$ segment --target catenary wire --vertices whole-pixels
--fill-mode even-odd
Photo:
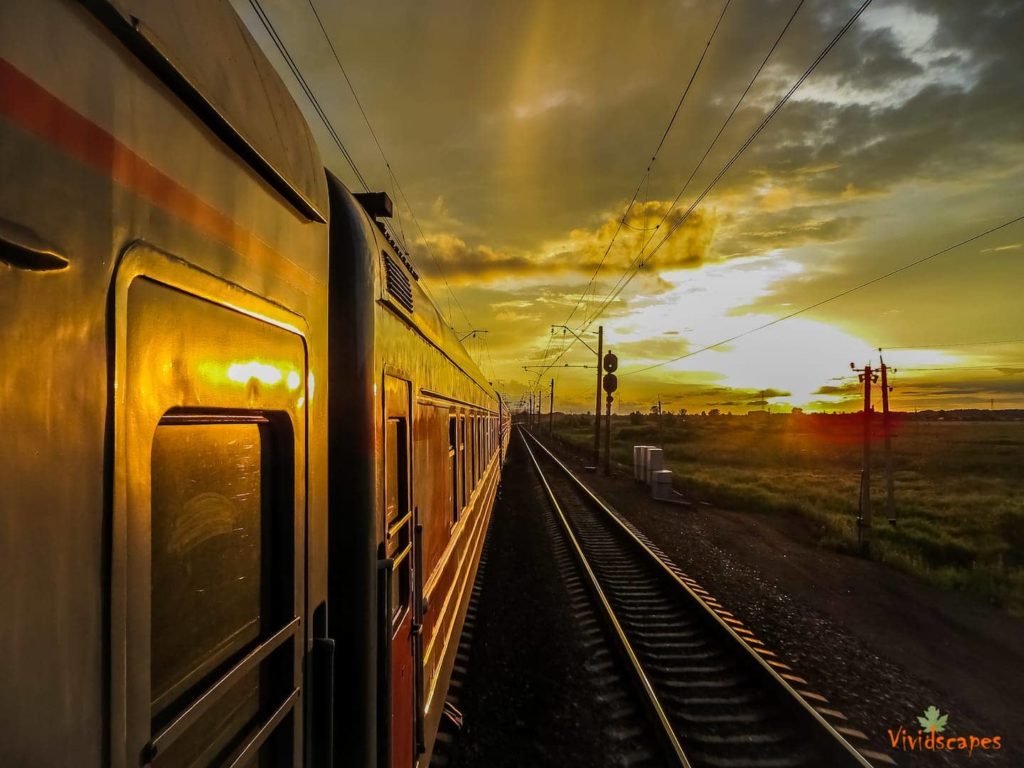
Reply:
[[[664,224],[669,212],[673,209],[678,201],[682,196],[692,179],[708,156],[749,92],[757,78],[763,70],[767,63],[778,46],[781,40],[792,24],[797,14],[806,0],[799,0],[793,11],[788,18],[786,23],[781,30],[774,41],[768,52],[748,82],[746,87],[739,98],[734,105],[729,115],[723,123],[695,167],[686,181],[682,189],[668,209],[662,220],[654,229],[655,232]],[[593,324],[593,323],[610,303],[611,300],[603,302],[601,307],[597,313],[589,318],[580,328],[580,333],[582,333]],[[611,291],[618,291],[614,294],[617,296],[625,286],[619,287],[623,277],[620,277]],[[643,246],[637,260],[641,257],[647,246],[655,235],[652,235]],[[855,21],[857,16],[855,15],[853,19],[840,31],[840,35],[845,34],[845,30]],[[867,0],[863,6],[858,10],[857,15],[859,15],[871,0]],[[564,355],[575,343],[575,338],[562,354]],[[623,276],[626,274],[636,261],[636,259],[627,269]],[[552,361],[552,365],[556,364],[560,357]],[[591,279],[591,285],[596,277],[596,273]],[[812,65],[811,70],[817,65],[817,61]],[[598,268],[603,264],[605,258],[602,258],[601,263]],[[834,45],[836,41],[835,38],[830,45]],[[804,74],[804,80],[809,73],[809,72]],[[794,88],[799,86],[802,78]],[[825,57],[823,53],[818,59]],[[581,301],[586,292],[586,291],[581,296]],[[589,292],[589,283],[586,290]],[[605,257],[608,255],[606,249]],[[826,52],[831,48],[826,48]],[[617,228],[616,235],[619,232]],[[580,304],[578,300],[577,307]],[[741,148],[740,153],[744,150]],[[611,246],[609,243],[609,250]]]
[[[853,25],[873,0],[865,0],[812,62],[800,77],[765,117],[682,215],[669,229],[648,255],[646,264],[651,262],[657,252],[688,219],[690,215],[732,167],[739,158],[752,144],[811,74],[820,63]],[[583,328],[589,327],[621,293],[639,272],[637,265],[642,257],[640,253],[627,268],[623,275],[630,275],[612,291]]]
[[[432,251],[411,205],[388,159],[377,134],[333,43],[313,0],[306,0],[330,49],[334,59],[344,79],[384,163],[392,184],[393,193],[397,190],[416,227],[425,251],[437,270],[446,290],[455,302],[468,326],[474,327],[464,307],[452,289],[442,264]],[[398,222],[403,246],[407,251],[404,228],[399,211]],[[449,317],[445,320],[452,326],[451,311],[449,307]],[[369,187],[363,182],[364,189]],[[258,4],[258,0],[250,1]]]
[[[960,241],[880,275],[763,324],[727,338],[677,357],[624,373],[622,376],[633,375],[661,367],[696,355],[732,342],[778,324],[870,286],[943,255],[1024,220],[1023,214]]]
[[[302,73],[270,19],[258,0],[249,0],[250,5],[303,91],[357,179],[364,190],[369,189],[365,179],[335,128]]]
[[[732,0],[726,0],[702,52],[679,99],[671,117],[651,157],[644,174],[638,183],[622,217],[618,221],[616,228],[584,291],[580,294],[575,305],[564,322],[568,324],[593,286],[599,273],[603,266],[631,210],[644,183],[648,178],[660,152],[677,118],[689,92],[701,68],[707,53],[716,35]]]

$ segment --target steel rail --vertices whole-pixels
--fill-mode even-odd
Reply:
[[[783,694],[785,700],[796,706],[798,711],[820,729],[817,735],[819,741],[830,744],[859,768],[871,768],[871,763],[862,755],[795,689],[713,609],[645,542],[601,499],[571,470],[530,432],[520,428],[533,463],[554,505],[589,576],[597,580],[575,535],[570,529],[571,525],[555,498],[554,493],[528,443],[533,442],[583,494],[590,505],[601,512],[603,517],[630,545],[643,554],[645,562],[656,567],[657,571],[686,596],[688,601],[701,609],[702,615],[732,642],[733,650],[738,651],[754,666],[754,670],[767,677],[777,693]],[[615,612],[602,589],[602,602],[608,612]],[[622,632],[621,626],[615,617],[616,627]],[[645,679],[650,684],[649,677],[644,673]]]
[[[675,759],[678,765],[684,768],[693,768],[686,756],[665,710],[659,699],[647,674],[643,668],[604,591],[569,523],[528,442],[523,437],[523,443],[561,523],[571,546],[575,552],[591,586],[604,611],[605,617],[613,629],[644,693],[648,704],[660,726],[670,753]],[[520,429],[521,438],[524,432]]]

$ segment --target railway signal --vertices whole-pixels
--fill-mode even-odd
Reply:
[[[613,399],[613,394],[617,389],[617,377],[614,372],[618,366],[618,357],[610,351],[602,359],[602,368],[604,372],[603,383],[603,388],[606,393],[606,405],[603,467],[605,475],[610,475],[610,418]]]

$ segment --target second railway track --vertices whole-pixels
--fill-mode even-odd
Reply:
[[[872,765],[763,658],[752,649],[686,582],[542,444],[526,432],[521,433],[531,459],[610,632],[635,678],[638,690],[661,736],[669,764],[697,768],[824,768]]]

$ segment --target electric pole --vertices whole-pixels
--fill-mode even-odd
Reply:
[[[858,519],[858,538],[862,553],[867,555],[870,551],[872,527],[871,490],[871,390],[872,383],[877,380],[877,375],[868,363],[858,377],[863,384],[864,401],[863,418],[863,453],[860,494],[860,509]],[[851,362],[851,369],[857,370],[855,364]]]
[[[597,351],[578,333],[565,325],[551,325],[552,330],[560,327],[564,333],[569,332],[591,352],[596,354],[597,360],[597,374],[595,402],[593,459],[595,472],[600,462],[601,405],[601,396],[603,376],[602,368],[603,352],[603,326],[599,326],[597,333],[598,337]],[[564,366],[568,367],[589,367],[587,366]],[[549,371],[551,365],[544,369]]]
[[[554,380],[553,377],[550,381],[550,391],[549,414],[549,438],[553,437],[553,422],[554,400]]]
[[[886,477],[886,501],[888,520],[891,525],[896,525],[896,514],[894,504],[894,482],[892,460],[891,431],[892,433],[889,402],[889,393],[893,390],[888,381],[889,370],[881,356],[881,349],[880,356],[881,390],[882,394],[883,414],[884,453]]]

